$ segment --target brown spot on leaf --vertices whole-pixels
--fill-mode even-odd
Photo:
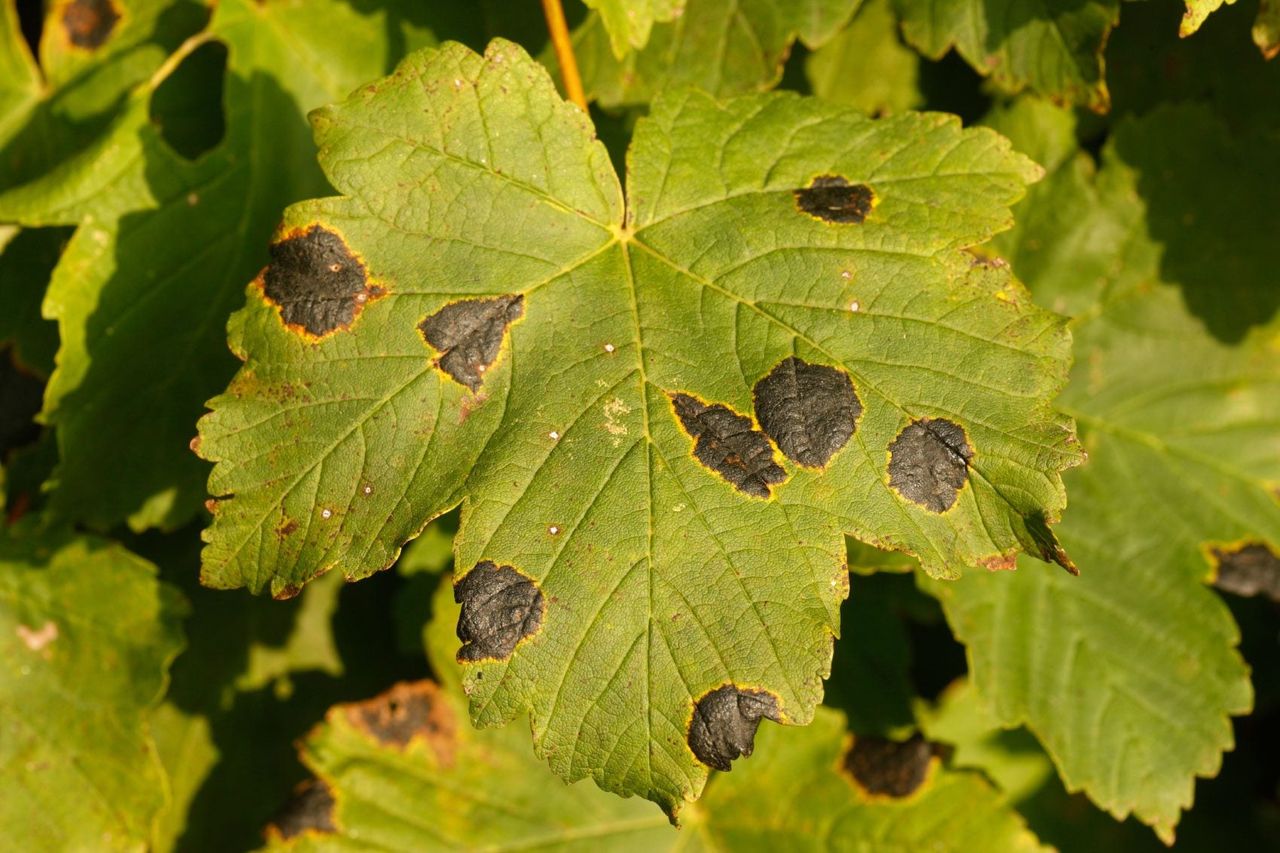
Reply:
[[[307,833],[324,835],[333,833],[336,828],[334,817],[335,802],[332,792],[326,783],[318,779],[311,779],[299,784],[290,800],[271,822],[267,829],[267,837],[285,840]]]
[[[862,224],[875,204],[875,192],[865,184],[850,184],[844,177],[833,175],[824,175],[815,178],[808,187],[794,191],[798,208],[805,213],[828,222],[852,224]]]
[[[782,361],[766,376],[757,382],[753,390],[754,410],[762,429],[788,458],[804,466],[820,468],[826,465],[833,455],[845,445],[855,432],[862,405],[846,372],[825,365],[811,364],[793,356]]]
[[[917,734],[902,742],[871,736],[857,736],[845,758],[845,768],[859,787],[871,795],[901,798],[914,793],[927,779],[931,763],[936,751],[936,746]]]
[[[442,763],[451,764],[456,736],[456,721],[451,710],[441,699],[438,685],[424,680],[415,682],[400,682],[389,690],[369,700],[342,706],[351,725],[367,734],[377,743],[403,751],[413,741],[422,740],[431,746]]]
[[[760,720],[764,718],[779,721],[780,716],[777,698],[765,691],[740,689],[732,685],[726,685],[706,693],[695,705],[688,732],[688,745],[699,761],[718,770],[729,771],[733,761],[740,756],[751,756],[754,746],[754,739]]]
[[[531,579],[509,566],[499,566],[490,561],[482,561],[454,584],[454,600],[462,605],[456,634],[463,643],[456,656],[460,663],[491,659],[503,660],[510,657],[519,641],[535,634],[541,627],[545,606],[542,593]]]
[[[96,49],[106,42],[120,19],[120,11],[110,0],[71,0],[63,8],[61,20],[68,39],[74,46],[90,50]]]
[[[448,304],[422,321],[418,327],[426,342],[441,354],[435,364],[448,375],[474,392],[480,388],[486,371],[496,360],[508,327],[523,315],[524,296],[516,294],[464,300]]]
[[[282,540],[299,529],[299,522],[295,519],[283,517],[275,530],[278,539]]]
[[[279,308],[281,319],[285,324],[318,338],[340,329],[348,328],[367,302],[386,293],[383,288],[369,285],[364,265],[353,255],[339,235],[316,224],[304,231],[295,232],[270,246],[271,261],[262,276],[264,296]]]
[[[1017,557],[1016,552],[1012,552],[1005,554],[1001,554],[989,556],[984,558],[979,561],[979,565],[990,571],[1011,571],[1016,569],[1016,561]]]
[[[272,594],[273,599],[279,601],[289,600],[295,597],[300,593],[302,588],[300,585],[286,584]]]
[[[708,405],[687,394],[678,393],[671,395],[675,412],[688,434],[695,439],[694,455],[702,464],[716,473],[740,491],[756,497],[767,498],[771,495],[770,485],[786,480],[786,472],[774,460],[772,445],[763,433],[753,428],[752,421],[721,404]]]
[[[1280,603],[1280,557],[1266,544],[1259,542],[1248,542],[1232,546],[1215,546],[1210,549],[1211,558],[1216,567],[1214,584],[1218,589],[1237,595],[1248,597],[1264,595]]]
[[[950,420],[924,418],[913,422],[903,429],[890,445],[888,469],[890,484],[901,496],[933,512],[943,513],[954,505],[960,489],[967,480],[968,464],[974,454],[962,427]]]

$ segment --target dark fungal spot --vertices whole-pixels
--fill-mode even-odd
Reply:
[[[953,506],[968,475],[968,464],[974,454],[962,427],[949,420],[926,418],[913,422],[903,429],[890,445],[888,469],[891,486],[903,497],[934,512],[944,512]]]
[[[350,325],[366,301],[383,293],[383,289],[368,286],[364,265],[352,255],[342,239],[335,233],[319,226],[313,226],[305,231],[286,238],[270,246],[271,261],[263,276],[263,291],[266,298],[279,307],[283,322],[318,337]]]
[[[731,769],[732,761],[740,756],[750,756],[753,751],[755,735],[761,718],[779,721],[779,711],[776,698],[765,691],[743,690],[727,684],[704,695],[695,705],[688,734],[688,744],[698,760],[718,770],[727,771]]]
[[[496,360],[508,327],[523,315],[523,295],[511,295],[463,300],[447,305],[421,322],[418,327],[427,343],[442,354],[435,363],[445,373],[474,392],[480,388],[484,373]]]
[[[1280,557],[1266,545],[1255,541],[1232,547],[1213,547],[1210,552],[1217,569],[1213,584],[1220,590],[1244,597],[1263,595],[1280,603]]]
[[[833,175],[824,175],[815,178],[807,188],[797,189],[794,193],[799,209],[805,213],[828,222],[852,224],[863,223],[874,205],[875,194],[873,190],[865,184],[850,184],[844,177]]]
[[[462,606],[456,634],[463,643],[456,657],[461,662],[509,658],[520,640],[535,634],[541,626],[545,605],[543,595],[532,580],[508,566],[498,566],[490,561],[481,561],[454,585],[454,599]]]
[[[268,828],[268,835],[287,840],[306,833],[321,834],[332,834],[335,830],[334,816],[335,800],[332,792],[326,783],[316,778],[303,782],[295,791],[292,797],[271,822]]]
[[[76,47],[88,49],[96,49],[106,42],[120,18],[120,13],[111,0],[72,0],[64,8],[62,14],[62,23],[68,39]]]
[[[439,688],[431,681],[399,682],[389,690],[371,699],[346,706],[346,713],[351,724],[366,733],[380,744],[402,750],[417,738],[430,743],[441,757],[451,757],[456,733],[456,723],[450,710],[439,698]]]
[[[753,394],[755,412],[762,429],[788,458],[807,467],[823,467],[848,441],[855,432],[862,405],[847,374],[830,366],[808,363],[794,356],[781,361],[767,376],[756,383]]]
[[[845,767],[857,784],[869,794],[899,798],[908,796],[917,790],[926,780],[935,749],[934,745],[917,734],[902,742],[871,736],[857,736],[845,759]]]
[[[751,420],[720,404],[708,405],[687,394],[677,393],[671,396],[675,411],[685,429],[695,440],[694,455],[702,464],[718,474],[741,492],[766,499],[771,495],[770,485],[786,480],[786,472],[774,461],[772,445],[763,433],[754,429]]]

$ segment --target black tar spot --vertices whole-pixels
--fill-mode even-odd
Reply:
[[[307,832],[327,834],[336,831],[333,816],[335,801],[332,792],[326,783],[317,779],[311,779],[301,784],[291,799],[272,821],[271,828],[283,839],[289,839]]]
[[[828,222],[858,224],[863,222],[872,209],[875,196],[874,191],[865,184],[851,184],[842,176],[824,175],[814,179],[808,188],[794,190],[794,194],[799,208],[803,212]]]
[[[780,363],[753,387],[754,411],[763,429],[787,457],[800,464],[811,467],[823,467],[848,441],[855,432],[862,405],[847,374],[829,366],[808,363],[796,357],[789,357]]]
[[[761,718],[779,721],[778,705],[775,697],[764,691],[741,690],[733,686],[724,686],[712,691],[701,698],[695,706],[688,735],[688,744],[698,760],[718,770],[727,771],[731,769],[732,761],[740,756],[751,756],[756,732]]]
[[[1218,569],[1214,584],[1218,589],[1245,597],[1264,595],[1280,603],[1280,557],[1263,543],[1247,543],[1236,548],[1213,548],[1212,553]]]
[[[944,512],[954,505],[960,489],[967,479],[968,463],[973,454],[962,427],[949,420],[925,418],[907,425],[889,446],[890,457],[888,467],[891,486],[903,497],[934,512]]]
[[[476,392],[481,387],[484,372],[495,362],[508,327],[523,315],[523,295],[504,295],[496,297],[464,300],[447,305],[421,322],[419,329],[427,343],[442,354],[436,364],[452,378]]]
[[[770,485],[786,480],[786,473],[774,460],[772,447],[767,437],[753,427],[751,420],[720,404],[707,405],[684,393],[672,394],[675,411],[686,430],[695,440],[694,455],[704,465],[718,474],[741,492],[766,499],[771,495]]]
[[[870,794],[899,798],[908,796],[919,788],[926,779],[930,763],[935,751],[934,746],[917,734],[907,741],[899,742],[877,737],[857,736],[845,760],[846,768],[859,785]]]
[[[63,10],[62,23],[69,40],[75,46],[87,49],[96,49],[106,42],[120,18],[120,14],[111,0],[73,0]]]
[[[509,658],[520,640],[536,633],[541,626],[545,606],[543,595],[533,581],[508,566],[498,566],[490,561],[482,561],[455,584],[453,597],[462,607],[457,627],[457,635],[464,643],[456,655],[459,662]]]
[[[285,324],[297,326],[318,337],[350,325],[370,292],[364,267],[351,253],[338,235],[320,226],[313,226],[302,234],[289,237],[270,246],[271,261],[264,275],[264,295],[279,307]]]

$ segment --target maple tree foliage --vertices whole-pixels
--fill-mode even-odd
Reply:
[[[1033,850],[1264,847],[1280,788],[1269,754],[1280,695],[1273,635],[1280,584],[1280,307],[1272,259],[1280,166],[1276,3],[926,0],[483,0],[0,0],[0,782],[0,832],[26,849],[468,849],[490,847]]]

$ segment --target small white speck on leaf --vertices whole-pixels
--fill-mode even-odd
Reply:
[[[604,349],[607,353],[611,353],[615,351],[615,346],[609,342],[604,345]]]
[[[841,278],[846,281],[851,280],[852,276],[852,272],[848,270],[843,270],[840,274]]]
[[[854,313],[860,312],[860,301],[855,300],[850,303],[849,310]]]
[[[560,531],[559,527],[555,525],[548,526],[548,533],[551,535],[558,535]]]
[[[561,437],[558,431],[553,430],[548,433],[550,439],[557,440]]]
[[[373,487],[369,484],[363,485],[362,491],[364,495],[371,495],[373,491]]]
[[[323,519],[327,519],[331,518],[332,514],[332,510],[326,508],[321,511],[321,515]]]
[[[21,624],[17,626],[16,631],[17,635],[30,650],[37,652],[42,651],[47,646],[58,638],[59,633],[56,623],[48,619],[39,629],[33,629]]]

